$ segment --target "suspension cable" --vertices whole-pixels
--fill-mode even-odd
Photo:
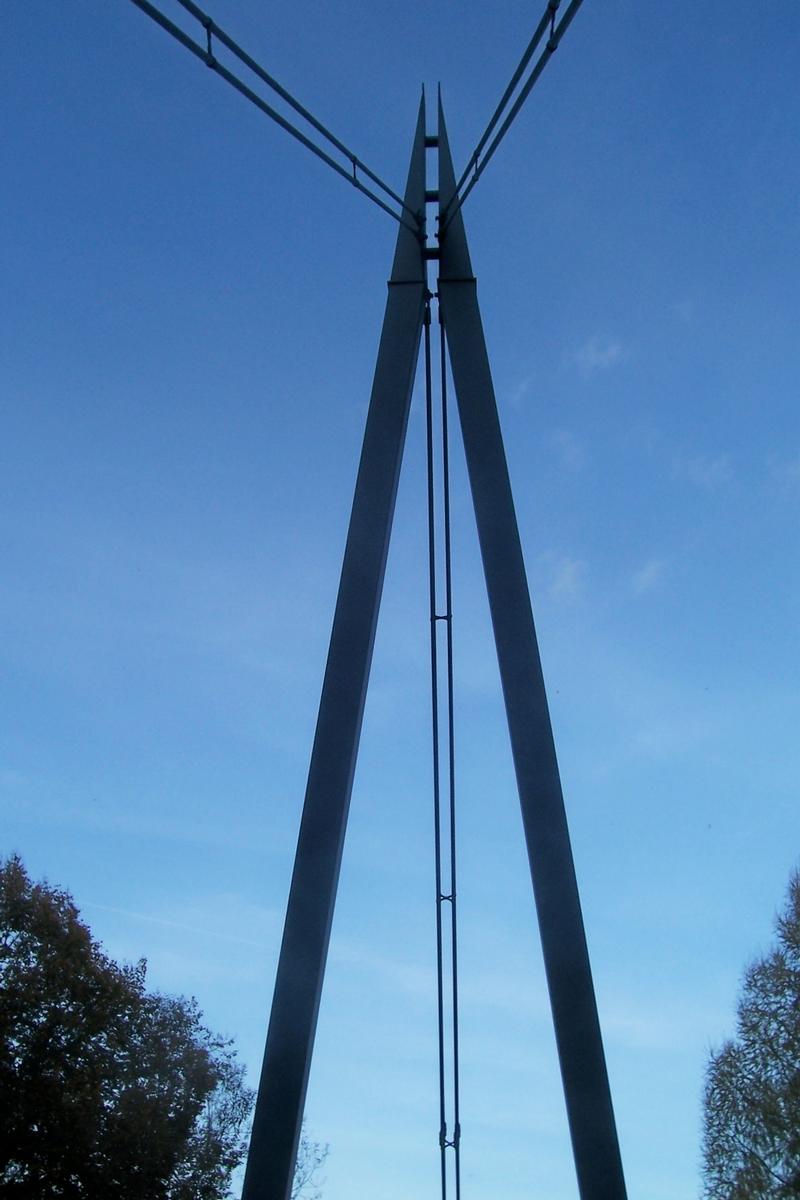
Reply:
[[[266,115],[385,212],[414,233],[418,233],[417,215],[410,210],[401,197],[287,91],[191,0],[178,0],[179,4],[202,25],[205,32],[205,45],[197,42],[148,0],[131,0],[138,8]],[[264,83],[278,95],[347,161],[347,168],[338,162],[307,135],[290,122],[214,56],[213,38],[215,38]],[[359,172],[373,182],[385,196],[399,205],[399,212],[359,178]]]
[[[548,0],[547,7],[501,99],[469,160],[445,212],[445,218],[441,225],[444,230],[461,207],[483,173],[555,51],[581,5],[582,0],[572,0],[557,26],[554,19],[561,0]],[[549,27],[549,36],[541,54],[502,123],[499,130],[481,159],[481,153],[486,145],[533,55]]]
[[[468,176],[477,164],[481,151],[488,140],[519,82],[529,61],[551,23],[552,15],[560,4],[560,0],[548,0],[548,5],[515,71],[484,132],[479,140],[457,185],[456,192],[460,191]]]
[[[437,1019],[439,1073],[439,1130],[441,1197],[446,1200],[448,1176],[447,1150],[454,1151],[455,1200],[461,1200],[458,984],[456,865],[455,755],[452,614],[452,586],[448,441],[446,403],[446,364],[443,326],[441,330],[441,439],[442,508],[446,613],[437,613],[437,567],[433,400],[430,327],[431,322],[430,301],[428,296],[424,320],[427,456],[429,592],[434,835],[436,905]],[[442,832],[444,824],[441,799],[439,646],[438,623],[444,621],[446,629],[446,683],[448,804],[447,812],[448,868],[446,872]],[[448,902],[450,906],[449,982],[451,1015],[449,1055],[446,1047],[445,944],[443,909]],[[452,1100],[452,1134],[448,1137],[448,1091]],[[442,889],[445,874],[449,876],[447,893]]]

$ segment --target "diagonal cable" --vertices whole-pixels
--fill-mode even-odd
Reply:
[[[205,32],[205,45],[197,42],[148,0],[131,0],[138,8],[266,115],[384,211],[413,232],[418,233],[417,215],[409,211],[402,198],[253,59],[223,30],[191,0],[178,0],[179,4],[202,25]],[[214,37],[283,100],[348,162],[347,168],[283,116],[214,56],[213,49]],[[374,190],[359,179],[359,171],[389,199],[399,206],[399,213]]]
[[[530,60],[552,21],[552,15],[560,5],[560,0],[550,0],[532,37],[484,132],[479,140],[457,185],[456,192],[460,191],[470,172],[476,167],[480,155],[516,88]]]
[[[555,24],[555,15],[561,0],[548,0],[548,5],[503,96],[470,158],[446,210],[442,233],[461,207],[483,173],[538,80],[580,7],[582,0],[572,0],[559,23]],[[481,158],[481,154],[490,138],[544,35],[549,26],[550,34],[545,46],[490,144]]]

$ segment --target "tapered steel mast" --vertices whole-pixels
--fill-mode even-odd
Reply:
[[[447,1190],[447,1150],[455,1150],[455,1190],[460,1195],[450,565],[445,466],[446,615],[437,613],[432,481],[430,331],[431,300],[439,298],[439,319],[446,333],[495,639],[581,1200],[625,1200],[626,1192],[535,625],[461,207],[483,173],[579,10],[582,0],[570,0],[559,22],[560,0],[551,0],[464,171],[457,181],[450,153],[441,100],[436,134],[427,136],[423,95],[413,142],[407,185],[402,199],[191,0],[176,0],[185,13],[203,28],[200,43],[148,0],[132,0],[145,13],[271,119],[400,224],[333,622],[241,1200],[290,1200],[407,423],[421,336],[425,329],[428,436],[442,1200]],[[447,706],[449,723],[449,893],[444,892],[440,835],[436,621],[447,620]],[[445,1086],[443,904],[451,903],[453,1123],[448,1134]],[[285,117],[236,73],[241,66],[289,108]],[[438,190],[426,188],[426,149],[438,148]],[[426,204],[437,204],[438,247],[426,242]],[[437,293],[429,292],[426,278],[430,261],[439,261]],[[231,56],[231,66],[221,63],[217,46]],[[442,385],[447,380],[442,338]]]
[[[436,137],[439,159],[439,252],[426,252],[424,243],[425,169],[425,112],[422,100],[404,203],[419,214],[419,237],[400,228],[339,591],[287,913],[242,1200],[289,1200],[326,958],[409,405],[426,305],[425,257],[439,259],[438,295],[456,392],[507,715],[581,1200],[625,1200],[625,1186],[559,775],[525,569],[471,262],[460,207],[447,214],[457,188],[440,101]]]

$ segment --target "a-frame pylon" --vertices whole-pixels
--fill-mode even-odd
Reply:
[[[426,140],[424,96],[420,106],[404,200],[405,213],[417,214],[419,233],[402,223],[398,235],[327,660],[253,1126],[242,1200],[289,1200],[300,1133],[391,527],[427,296],[424,220],[426,197],[426,142],[439,145],[439,302],[453,374],[497,651],[581,1200],[625,1200],[626,1193],[567,825],[525,570],[477,297],[461,212],[447,213],[456,185],[440,100],[437,138]]]

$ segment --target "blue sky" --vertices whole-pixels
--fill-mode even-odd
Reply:
[[[148,959],[152,985],[196,995],[212,1026],[233,1035],[254,1076],[258,1069],[341,556],[395,233],[392,222],[264,119],[125,1],[28,2],[6,4],[2,44],[0,415],[2,706],[0,764],[3,851],[19,851],[35,874],[67,886],[112,955]],[[465,211],[536,613],[630,1194],[668,1200],[698,1194],[701,1084],[707,1051],[731,1030],[739,972],[764,945],[798,855],[798,349],[797,9],[716,2],[691,7],[588,1]],[[412,413],[308,1101],[309,1130],[331,1146],[324,1197],[436,1195],[435,994],[428,724],[423,414],[418,397]],[[505,726],[465,474],[456,440],[453,484],[463,1003],[463,1156],[466,1196],[576,1195]],[[285,5],[215,0],[211,14],[385,178],[403,183],[420,86],[442,84],[456,166],[471,151],[540,13],[526,4]]]

